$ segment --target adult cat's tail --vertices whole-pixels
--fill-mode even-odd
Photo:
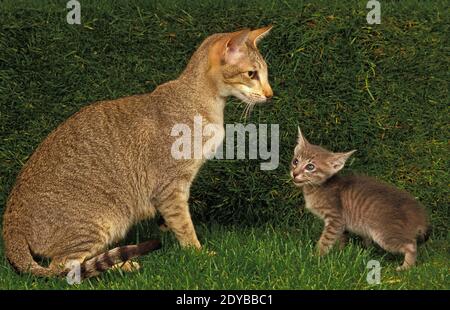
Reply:
[[[48,277],[56,275],[54,269],[40,266],[34,259],[32,255],[27,241],[25,236],[19,232],[12,230],[8,230],[4,228],[3,235],[4,237],[6,258],[15,271],[19,273],[25,272],[29,272],[37,276]]]
[[[161,248],[161,242],[158,240],[148,240],[150,241],[143,242],[136,245],[129,245],[125,246],[117,247],[87,260],[81,264],[80,269],[81,279],[83,279],[99,275],[100,273],[105,271],[115,265],[129,260],[134,258],[148,254],[148,253]]]
[[[117,247],[87,260],[80,264],[79,272],[80,280],[98,275],[115,265],[146,254],[157,249],[161,248],[161,242],[158,240],[151,240],[134,245],[130,245]],[[63,276],[67,275],[70,271],[69,269],[63,270],[57,266],[44,267],[39,265],[34,259],[32,255],[28,244],[24,235],[16,233],[13,240],[9,238],[5,238],[5,244],[6,256],[9,262],[17,272],[29,272],[34,275],[42,277]]]

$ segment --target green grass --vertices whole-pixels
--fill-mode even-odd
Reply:
[[[254,123],[280,124],[280,167],[273,171],[260,171],[258,160],[210,161],[204,166],[191,191],[191,209],[201,240],[208,250],[217,251],[216,256],[180,250],[172,235],[163,236],[164,249],[141,260],[143,268],[139,273],[122,275],[115,271],[85,282],[79,288],[194,288],[384,289],[449,289],[449,156],[449,108],[448,83],[449,9],[447,1],[382,1],[381,25],[366,25],[366,1],[205,1],[201,3],[186,1],[82,1],[82,25],[72,26],[65,23],[66,1],[3,0],[0,4],[0,210],[5,206],[7,196],[21,167],[36,147],[56,126],[85,105],[95,101],[151,91],[159,84],[177,77],[198,44],[210,33],[274,24],[273,32],[260,44],[269,66],[271,84],[275,92],[274,101],[256,108],[248,121]],[[373,248],[365,249],[355,240],[342,252],[336,251],[320,260],[313,254],[313,245],[320,235],[321,221],[304,212],[302,197],[289,181],[288,166],[295,142],[297,124],[312,141],[336,151],[358,149],[347,169],[377,177],[409,191],[429,209],[434,230],[430,242],[419,249],[419,265],[407,273],[394,272],[401,259]],[[61,279],[46,280],[15,274],[7,264],[0,246],[0,288],[71,288]],[[366,262],[377,258],[382,264],[382,285],[370,287],[366,281]],[[130,232],[127,243],[158,236],[151,220]],[[226,123],[239,122],[243,107],[232,100],[226,111]]]
[[[202,225],[198,231],[209,252],[182,251],[170,235],[163,235],[164,249],[140,259],[143,269],[133,273],[124,273],[117,271],[109,271],[98,278],[89,279],[76,286],[71,286],[63,279],[53,280],[39,279],[29,276],[18,276],[4,262],[0,266],[0,288],[79,289],[306,289],[413,289],[448,288],[449,274],[442,271],[448,268],[448,246],[443,242],[434,241],[421,249],[418,267],[404,273],[399,273],[394,270],[401,262],[400,258],[387,254],[376,248],[366,249],[355,239],[342,251],[333,251],[328,256],[320,258],[316,255],[313,240],[320,232],[320,225],[314,225],[314,234],[307,229],[286,229],[270,226],[247,228],[235,227],[226,228],[216,225]],[[366,280],[368,271],[367,262],[373,259],[379,260],[381,264],[381,285],[369,285]],[[217,253],[211,257],[210,251]]]

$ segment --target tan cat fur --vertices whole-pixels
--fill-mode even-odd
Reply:
[[[119,261],[141,255],[159,247],[157,242],[111,250],[109,255],[101,254],[111,245],[123,239],[131,227],[139,221],[153,217],[159,212],[182,246],[200,248],[188,207],[189,190],[192,182],[205,159],[175,160],[171,155],[171,146],[176,138],[169,135],[174,124],[186,124],[192,127],[194,115],[202,115],[204,124],[215,124],[222,130],[219,134],[223,137],[224,108],[226,97],[233,95],[250,104],[264,102],[273,95],[267,79],[267,67],[255,44],[271,29],[267,27],[252,31],[244,30],[232,33],[216,34],[209,37],[202,43],[179,78],[159,86],[151,93],[96,103],[86,106],[55,129],[40,145],[25,164],[10,194],[3,220],[3,233],[6,255],[11,264],[20,272],[29,272],[41,276],[64,274],[68,263],[91,261],[82,265],[85,276],[96,275]],[[48,268],[39,265],[33,260],[34,255],[52,259]]]

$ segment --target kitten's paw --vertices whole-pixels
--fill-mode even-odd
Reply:
[[[329,252],[329,248],[325,247],[319,245],[316,250],[317,255],[320,256],[324,256]]]
[[[319,250],[317,253],[318,256],[321,257],[325,256],[327,253],[328,252]]]
[[[398,267],[397,266],[396,271],[401,272],[399,271],[404,271],[409,269],[413,266],[409,265],[403,265]]]

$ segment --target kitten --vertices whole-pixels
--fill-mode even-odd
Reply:
[[[346,242],[345,230],[362,236],[368,245],[372,240],[388,252],[404,254],[404,262],[397,270],[407,269],[415,264],[417,252],[417,240],[426,241],[430,232],[427,216],[423,207],[408,193],[373,179],[361,176],[340,176],[336,175],[344,166],[345,162],[356,150],[344,153],[333,153],[321,147],[309,143],[304,137],[299,128],[297,145],[294,151],[294,156],[291,166],[291,176],[296,186],[302,188],[307,209],[325,221],[325,226],[318,243],[318,250],[320,255],[325,255],[338,240],[342,248]]]
[[[264,102],[273,95],[268,79],[267,66],[256,45],[269,31],[271,26],[251,31],[247,29],[231,33],[215,34],[205,39],[194,54],[179,78],[159,86],[151,93],[95,103],[83,108],[49,134],[32,155],[24,166],[8,199],[3,221],[3,235],[7,259],[19,272],[28,272],[40,276],[52,276],[66,273],[69,265],[81,263],[82,278],[95,275],[119,262],[144,254],[159,247],[159,242],[151,241],[135,246],[120,247],[104,253],[108,246],[122,240],[134,223],[153,217],[159,212],[182,246],[201,248],[190,215],[188,204],[190,185],[207,157],[176,160],[171,153],[171,147],[176,139],[170,132],[175,124],[193,124],[195,116],[200,115],[205,123],[219,127],[218,140],[222,141],[224,134],[223,124],[225,103],[228,96],[235,96],[250,105]],[[52,262],[48,268],[41,266],[33,260],[33,255],[50,258]]]

